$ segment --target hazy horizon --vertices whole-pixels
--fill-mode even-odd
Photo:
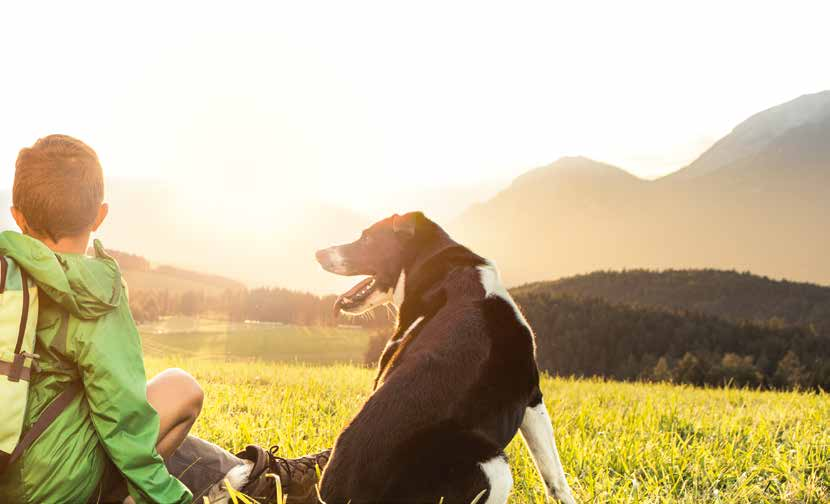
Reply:
[[[532,3],[503,8],[472,3],[420,3],[414,8],[375,2],[266,5],[243,2],[230,9],[193,4],[149,4],[131,12],[106,3],[8,6],[0,24],[0,43],[7,48],[0,61],[11,77],[0,84],[0,161],[11,169],[18,149],[49,133],[62,132],[80,137],[98,150],[109,176],[189,181],[226,198],[244,199],[252,186],[273,188],[275,199],[315,199],[369,214],[379,205],[367,204],[390,191],[508,182],[523,172],[569,155],[581,155],[618,166],[644,179],[681,169],[748,115],[798,96],[830,88],[830,68],[821,64],[830,37],[823,28],[830,6],[804,2],[789,5],[698,3],[672,6],[654,2],[559,5]]]

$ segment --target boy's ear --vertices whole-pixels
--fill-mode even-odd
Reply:
[[[98,213],[91,229],[93,232],[97,231],[106,218],[108,214],[109,208],[107,203],[102,203],[98,211]]]
[[[17,225],[23,234],[29,234],[29,227],[24,215],[15,207],[11,207],[10,211]]]

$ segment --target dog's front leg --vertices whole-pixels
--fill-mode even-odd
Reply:
[[[555,441],[553,427],[545,404],[541,400],[538,404],[526,409],[525,416],[520,428],[523,437],[549,493],[565,504],[575,504],[575,500],[566,479]]]

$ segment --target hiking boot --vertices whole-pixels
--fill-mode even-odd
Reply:
[[[293,459],[286,459],[277,455],[279,447],[273,446],[267,451],[260,447],[250,444],[247,448],[236,456],[253,463],[248,483],[240,491],[262,503],[272,504],[276,502],[276,489],[275,480],[272,475],[276,475],[280,479],[283,495],[287,497],[287,504],[318,504],[316,485],[318,481],[317,466],[322,471],[330,457],[331,451],[327,450],[316,454]]]

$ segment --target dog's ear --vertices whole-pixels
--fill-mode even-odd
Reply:
[[[411,237],[415,235],[418,225],[425,217],[422,212],[412,212],[402,215],[397,215],[393,216],[393,229],[395,233],[406,236]]]

